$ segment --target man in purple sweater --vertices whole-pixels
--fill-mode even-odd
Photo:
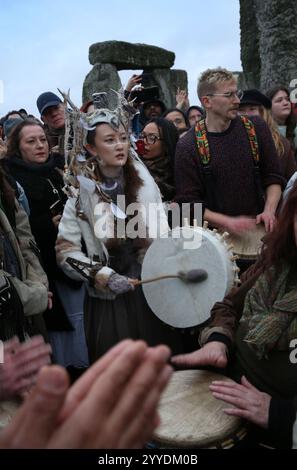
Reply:
[[[206,164],[198,151],[197,132],[194,128],[190,129],[186,135],[181,138],[177,146],[175,175],[176,187],[176,196],[175,200],[179,203],[203,203],[204,218],[211,226],[226,230],[231,233],[238,234],[254,228],[256,223],[264,222],[266,231],[272,231],[275,223],[275,213],[281,196],[281,192],[284,181],[281,175],[279,161],[269,128],[265,122],[259,117],[250,118],[252,130],[248,131],[243,121],[238,115],[238,109],[240,102],[240,98],[235,77],[225,69],[220,68],[205,71],[201,76],[198,85],[198,96],[206,111],[206,119],[200,130],[199,139],[203,141],[202,150]],[[254,132],[256,144],[252,142]],[[257,146],[254,154],[252,145]]]

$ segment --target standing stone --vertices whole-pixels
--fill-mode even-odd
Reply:
[[[296,0],[255,0],[260,38],[259,44],[261,61],[261,88],[265,90],[278,84],[289,85],[290,81],[297,78],[297,4]]]
[[[88,74],[85,79],[83,86],[83,92],[82,101],[83,103],[91,99],[92,99],[92,93],[106,91],[112,89],[118,91],[121,87],[121,81],[119,75],[115,66],[108,64],[103,64],[97,63]]]
[[[241,84],[240,87],[244,84],[243,89],[254,88],[259,88],[260,86],[261,64],[259,48],[259,33],[256,16],[254,0],[240,0],[240,17],[241,39],[241,60],[244,73],[243,72],[243,77],[240,77]]]
[[[256,87],[264,91],[273,86],[279,84],[289,86],[291,80],[297,79],[297,0],[240,0],[241,47],[241,57],[245,81],[249,88]]]
[[[90,63],[94,66],[87,76],[83,86],[83,102],[89,100],[94,92],[106,91],[110,89],[118,90],[121,86],[120,78],[117,71],[123,69],[142,70],[149,75],[143,84],[145,88],[152,86],[158,86],[160,98],[168,108],[175,107],[176,103],[175,95],[178,87],[187,91],[187,72],[180,70],[172,70],[171,68],[174,64],[175,57],[174,53],[158,47],[142,44],[133,44],[120,41],[107,41],[91,45],[89,49],[89,57]]]
[[[181,90],[185,90],[188,94],[188,83],[187,72],[183,70],[176,69],[172,69],[170,72],[171,78],[171,93],[173,94],[174,102],[174,108],[176,105],[176,98],[175,98],[177,90],[179,87]]]
[[[108,63],[116,66],[117,70],[127,69],[137,70],[135,69],[169,68],[174,65],[175,58],[175,54],[162,48],[144,44],[133,44],[121,41],[106,41],[91,45],[89,49],[89,60],[92,65],[96,63]]]

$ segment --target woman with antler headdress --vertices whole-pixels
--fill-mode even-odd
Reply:
[[[130,107],[121,93],[117,93],[117,106],[112,108],[107,99],[116,95],[100,94],[94,97],[95,111],[87,115],[79,112],[77,108],[67,113],[67,152],[66,179],[70,196],[67,202],[59,228],[57,247],[57,258],[63,270],[75,279],[88,279],[85,307],[85,328],[90,359],[91,363],[123,338],[144,339],[151,345],[162,343],[169,345],[174,351],[182,351],[182,342],[179,333],[161,322],[152,312],[145,301],[141,287],[134,288],[135,280],[140,277],[141,263],[145,252],[154,236],[168,230],[167,219],[163,209],[159,190],[145,166],[132,153],[128,133]],[[85,243],[86,252],[83,251],[81,240]]]

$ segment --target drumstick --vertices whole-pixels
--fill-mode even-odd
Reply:
[[[191,269],[193,270],[185,271],[180,271],[176,274],[167,274],[155,277],[137,281],[134,285],[136,286],[139,285],[146,283],[154,282],[159,280],[173,278],[178,278],[185,282],[191,282],[196,283],[201,282],[207,279],[208,275],[206,271],[201,269]]]

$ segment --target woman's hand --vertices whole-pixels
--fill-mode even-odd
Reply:
[[[223,410],[226,414],[235,416],[246,419],[263,428],[268,429],[269,411],[271,396],[263,392],[261,392],[256,388],[243,376],[241,380],[241,385],[232,381],[213,381],[209,388],[212,392],[214,397],[235,406],[235,408],[227,408]]]
[[[25,342],[20,343],[17,337],[12,338],[4,343],[4,362],[0,366],[0,400],[6,400],[17,396],[21,396],[30,389],[35,384],[36,378],[40,368],[51,363],[50,359],[51,349],[50,345],[45,343],[42,336],[35,336]]]
[[[140,84],[142,79],[142,74],[138,75],[134,74],[130,78],[125,88],[126,91],[130,92],[134,87],[135,86]]]
[[[189,101],[187,93],[185,90],[180,90],[180,88],[177,89],[176,98],[176,108],[183,110],[187,110],[189,107]]]
[[[265,211],[264,209],[264,212],[256,216],[256,223],[258,224],[262,223],[266,226],[265,227],[266,232],[272,232],[274,229],[276,222],[276,218],[274,212],[270,211]]]

